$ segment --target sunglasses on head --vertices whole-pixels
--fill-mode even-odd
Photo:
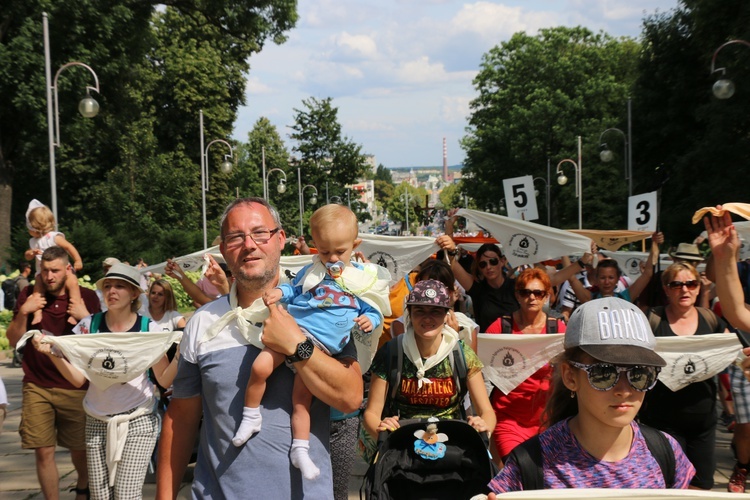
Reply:
[[[587,373],[589,383],[594,390],[605,391],[610,390],[616,386],[620,378],[621,373],[626,372],[629,383],[633,389],[640,392],[644,392],[653,388],[656,383],[660,369],[660,367],[635,365],[636,366],[618,366],[608,363],[604,363],[584,364],[572,361],[567,362],[572,366],[582,370]]]
[[[487,267],[487,265],[496,266],[500,263],[498,258],[490,258],[486,261],[479,261],[478,265],[480,269],[483,269]]]
[[[543,290],[537,289],[534,290],[530,289],[518,289],[517,292],[522,298],[529,298],[532,294],[535,298],[540,299],[546,296],[547,292]]]
[[[680,289],[684,286],[691,290],[695,289],[700,285],[699,281],[695,280],[691,280],[687,281],[672,281],[667,284],[668,287],[672,289]]]

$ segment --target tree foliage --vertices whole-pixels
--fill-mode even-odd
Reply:
[[[102,106],[98,116],[90,120],[81,117],[76,109],[85,87],[92,84],[92,76],[83,68],[71,67],[62,72],[59,79],[59,112],[61,145],[56,151],[57,188],[60,228],[73,230],[73,223],[92,221],[123,241],[116,241],[117,256],[125,257],[127,252],[142,253],[160,241],[153,237],[163,231],[182,230],[188,242],[201,226],[200,158],[198,110],[204,109],[206,141],[229,137],[239,106],[243,104],[249,57],[269,39],[279,43],[297,20],[296,2],[290,0],[134,1],[81,0],[72,5],[41,0],[9,0],[0,11],[0,91],[2,95],[0,129],[0,251],[10,247],[11,227],[21,227],[28,201],[34,197],[50,205],[50,177],[47,141],[46,91],[42,29],[42,11],[48,12],[52,74],[69,61],[81,61],[91,66],[98,75],[101,93],[94,96]],[[214,232],[220,211],[237,190],[217,167],[226,151],[211,148],[208,160],[209,190],[207,194],[207,213]]]
[[[584,224],[591,227],[610,228],[621,226],[626,216],[626,190],[621,171],[589,159],[597,153],[599,133],[608,127],[619,126],[624,115],[627,94],[635,77],[638,49],[637,43],[629,39],[615,39],[603,33],[595,34],[584,27],[542,29],[535,37],[520,32],[484,55],[479,72],[473,83],[479,95],[472,102],[467,136],[461,141],[465,152],[463,192],[476,199],[479,207],[491,201],[497,205],[503,196],[502,179],[524,175],[545,176],[547,159],[551,158],[554,165],[563,158],[577,158],[576,136],[583,136],[585,145],[583,166],[584,206]],[[557,225],[561,227],[573,227],[577,221],[577,204],[572,187],[553,190]],[[597,195],[606,191],[613,195],[604,200]]]

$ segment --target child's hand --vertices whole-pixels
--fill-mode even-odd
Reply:
[[[33,249],[32,252],[35,255],[39,255],[43,254],[43,250],[36,248],[38,249]]]
[[[83,266],[83,265],[82,261],[78,260],[79,261],[75,261],[73,266],[76,271],[78,271],[82,270]]]
[[[361,330],[368,333],[372,331],[373,327],[371,320],[366,316],[362,315],[354,319],[354,321],[358,326]]]
[[[263,296],[263,300],[267,307],[277,302],[282,298],[282,294],[281,290],[277,288],[273,288],[273,289],[267,292]]]

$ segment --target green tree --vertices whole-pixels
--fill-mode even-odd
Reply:
[[[391,171],[381,164],[379,164],[376,170],[374,180],[380,180],[388,183],[393,184],[393,180],[392,176]]]
[[[750,48],[739,44],[730,45],[720,50],[715,67],[726,67],[727,75],[737,84],[737,93],[729,100],[718,100],[711,94],[711,86],[719,76],[709,74],[713,52],[723,43],[732,39],[750,40],[750,3],[736,1],[724,2],[716,0],[682,0],[676,10],[650,16],[644,21],[642,53],[639,66],[639,76],[633,93],[633,113],[639,122],[633,131],[634,177],[643,192],[661,187],[660,225],[670,242],[691,241],[703,227],[690,225],[692,214],[701,207],[747,199],[744,182],[737,182],[739,172],[744,172],[750,159],[750,115],[746,112],[750,105]]]
[[[248,134],[248,143],[240,145],[240,161],[235,179],[241,196],[263,196],[263,156],[265,156],[265,169],[268,179],[269,199],[273,202],[279,196],[278,186],[283,177],[280,173],[270,171],[277,168],[285,172],[290,169],[288,163],[289,154],[275,126],[265,117],[260,117],[254,125],[252,130]]]
[[[415,228],[419,226],[419,214],[415,207],[419,205],[425,198],[427,191],[422,187],[416,188],[412,186],[407,182],[403,182],[395,188],[393,197],[384,204],[384,208],[387,212],[390,219],[394,221],[403,223],[403,230],[406,231],[406,207],[408,206],[409,231],[413,233]]]
[[[462,181],[458,183],[453,183],[446,186],[440,193],[439,198],[441,204],[443,208],[448,209],[462,207],[464,207],[464,198],[461,186]]]
[[[359,179],[365,176],[368,166],[361,146],[355,143],[349,138],[342,135],[341,126],[338,121],[338,108],[333,106],[331,98],[319,99],[311,97],[302,101],[303,109],[295,109],[295,122],[291,127],[293,131],[289,137],[297,143],[293,149],[298,156],[295,160],[301,175],[301,184],[315,186],[319,194],[318,198],[323,200],[327,189],[329,198],[337,196],[346,201],[346,186],[353,184]],[[314,208],[306,203],[305,208],[308,215],[302,218],[308,219]]]
[[[626,98],[634,80],[639,46],[631,39],[615,39],[603,33],[595,34],[584,27],[541,29],[536,37],[520,33],[486,53],[474,83],[478,96],[472,102],[468,133],[461,142],[466,154],[463,170],[465,189],[480,207],[491,201],[495,203],[503,196],[502,179],[525,175],[546,176],[547,157],[555,163],[565,158],[577,158],[576,135],[584,138],[583,194],[585,226],[603,229],[623,226],[626,213],[626,187],[621,178],[621,171],[598,161],[598,135],[606,128],[619,125],[625,113]],[[561,188],[553,186],[553,197],[559,227],[577,226],[577,204],[572,187]],[[610,193],[606,198],[598,196],[602,192]]]

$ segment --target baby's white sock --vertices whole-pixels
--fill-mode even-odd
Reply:
[[[310,480],[316,479],[319,475],[320,471],[309,457],[309,440],[293,439],[293,443],[291,449],[290,456],[292,464],[299,469],[305,479]]]
[[[243,407],[243,417],[238,430],[232,440],[233,444],[238,447],[242,446],[254,434],[261,430],[262,418],[259,407],[255,408]]]

